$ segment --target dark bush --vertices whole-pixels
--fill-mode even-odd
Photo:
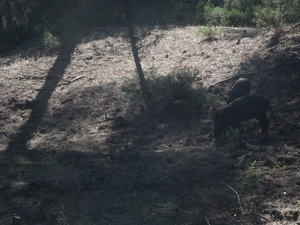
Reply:
[[[200,110],[206,104],[207,100],[207,90],[201,85],[196,83],[196,78],[198,74],[198,71],[196,71],[185,69],[176,70],[165,76],[157,75],[155,70],[148,72],[145,77],[154,101],[156,105],[158,112],[165,112],[169,110],[175,110],[178,112],[186,112],[196,110]],[[121,88],[122,91],[126,93],[129,98],[131,102],[138,100],[140,105],[142,102],[141,92],[139,87],[138,80],[134,78],[135,79],[126,79]]]

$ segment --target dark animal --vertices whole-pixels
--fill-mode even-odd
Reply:
[[[237,128],[241,122],[249,119],[256,118],[259,122],[262,130],[261,133],[264,134],[268,134],[268,128],[269,122],[267,118],[267,113],[268,109],[270,109],[274,122],[275,120],[275,116],[270,104],[269,100],[261,96],[255,95],[250,95],[248,96],[244,96],[237,99],[229,104],[222,110],[215,113],[214,124],[214,135],[215,137],[219,136],[224,129],[228,126],[235,128]]]
[[[235,100],[236,99],[246,95],[250,95],[251,83],[248,79],[244,78],[239,78],[241,79],[238,79],[234,86],[232,88],[229,93],[229,97],[228,101],[225,97],[225,100],[227,103],[228,104]]]

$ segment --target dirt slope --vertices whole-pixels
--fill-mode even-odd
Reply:
[[[202,110],[186,113],[173,112],[166,117],[153,117],[130,102],[120,90],[122,83],[128,78],[135,76],[134,62],[125,29],[111,29],[95,28],[72,34],[60,52],[47,52],[35,44],[0,58],[0,121],[1,125],[0,150],[0,224],[13,224],[12,217],[14,213],[21,217],[23,225],[42,224],[106,224],[110,225],[169,224],[299,224],[298,211],[300,200],[299,158],[300,154],[299,128],[300,90],[300,37],[299,28],[295,27],[295,34],[288,28],[279,36],[265,29],[241,28],[222,28],[222,33],[210,42],[199,34],[199,27],[155,27],[137,30],[142,66],[146,72],[155,69],[157,74],[164,75],[178,68],[196,69],[200,71],[197,81],[206,87],[239,74],[252,80],[252,93],[263,95],[270,99],[277,118],[270,126],[270,138],[261,138],[258,123],[254,120],[243,123],[238,135],[224,135],[222,144],[217,148],[210,134],[213,128],[213,114],[216,109],[224,107],[225,103],[222,99],[237,79],[232,79],[212,86],[211,90],[215,100],[207,104]]]

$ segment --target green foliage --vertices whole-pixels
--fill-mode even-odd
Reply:
[[[258,26],[262,26],[269,27],[273,29],[277,32],[280,32],[285,23],[294,23],[299,21],[300,17],[299,10],[300,12],[300,1],[294,0],[292,0],[286,1],[281,4],[273,0],[263,0],[263,2],[262,6],[259,6],[255,7],[255,18],[254,20]]]
[[[259,5],[261,4],[261,0],[225,0],[224,8],[227,12],[226,19],[227,24],[236,26],[253,25],[254,11],[254,6]]]
[[[206,25],[208,26],[203,26],[199,27],[199,34],[207,38],[207,40],[212,40],[218,36],[222,34],[222,30],[219,28],[215,26],[213,26],[210,24]]]
[[[281,167],[282,167],[281,163],[277,163],[273,165],[272,170],[275,170],[280,168]]]
[[[90,225],[94,224],[92,222],[92,220],[88,212],[84,211],[80,214],[80,218],[79,225]]]
[[[68,224],[67,219],[65,211],[65,206],[61,201],[60,204],[60,209],[59,214],[56,219],[57,223],[60,225],[69,225],[69,222]]]
[[[247,24],[248,20],[246,13],[237,9],[233,9],[227,13],[227,21],[229,25],[242,25]]]
[[[241,11],[246,11],[250,9],[254,6],[259,5],[262,3],[262,0],[225,0],[224,3],[224,7],[227,11],[231,11],[233,9],[237,9]]]
[[[207,4],[204,9],[204,18],[206,22],[206,24],[217,25],[226,25],[225,16],[226,16],[226,12],[223,8],[219,7],[213,7],[213,5],[209,4]]]
[[[43,35],[43,42],[45,47],[51,49],[55,49],[59,48],[60,44],[59,38],[55,36],[50,32],[46,29]]]
[[[195,83],[198,71],[194,71],[187,69],[180,69],[176,70],[165,76],[157,75],[155,70],[152,70],[145,75],[148,86],[153,98],[154,102],[156,102],[156,107],[158,111],[163,112],[171,108],[176,110],[180,112],[186,112],[194,110],[198,110],[202,108],[207,101],[207,90],[202,86]],[[126,79],[120,89],[127,94],[131,101],[137,101],[137,99],[141,99],[141,92],[139,86],[138,81],[135,77],[134,79]]]
[[[263,6],[256,6],[254,14],[255,14],[255,18],[254,20],[258,26],[262,26],[269,27],[273,29],[275,29],[276,32],[279,32],[283,25],[283,18],[284,16],[278,7],[275,4],[274,5],[272,0],[266,0]]]
[[[204,10],[202,1],[197,4],[187,4],[186,2],[182,1],[161,1],[156,5],[154,6],[152,2],[151,3],[152,7],[151,7],[154,12],[159,11],[161,11],[162,7],[164,7],[164,10],[159,14],[161,15],[156,15],[157,18],[167,24],[178,24],[189,25],[200,24],[204,22],[204,18],[203,14]]]
[[[298,0],[288,0],[290,1],[285,1],[281,8],[281,12],[284,14],[284,18],[286,22],[290,23],[294,23],[299,21],[300,19],[300,1]]]
[[[240,177],[241,181],[238,186],[239,186],[240,189],[244,190],[246,189],[246,185],[249,184],[250,180],[253,175],[254,169],[256,164],[256,160],[251,163],[250,164],[242,176]]]
[[[300,0],[292,0],[280,2],[273,0],[230,0],[190,1],[158,0],[146,1],[132,0],[131,4],[132,20],[134,25],[162,25],[166,24],[187,25],[207,25],[209,29],[202,31],[210,37],[215,33],[213,26],[240,26],[257,24],[260,26],[269,26],[279,31],[284,22],[294,23],[300,20]],[[0,53],[12,49],[22,43],[41,34],[45,27],[51,32],[51,35],[47,34],[46,41],[44,33],[44,41],[48,47],[57,46],[58,40],[54,36],[59,36],[78,29],[92,25],[105,27],[126,26],[123,6],[120,0],[89,1],[73,0],[57,1],[59,0],[45,0],[43,1],[29,1],[29,4],[16,4],[0,7],[0,12],[3,21],[0,27]]]
[[[11,25],[5,29],[0,30],[0,52],[2,52],[10,49],[16,46],[17,46],[33,37],[36,34],[33,28],[29,24],[26,20],[22,19],[13,18]]]
[[[229,132],[228,137],[229,141],[233,142],[234,141],[238,139],[240,135],[239,130],[238,128],[233,128],[231,126]]]

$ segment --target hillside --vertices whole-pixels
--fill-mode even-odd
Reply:
[[[300,146],[299,136],[300,82],[300,38],[299,27],[295,26],[294,33],[288,26],[279,36],[266,29],[246,28],[222,28],[222,33],[211,40],[199,34],[199,27],[152,27],[137,30],[140,57],[144,72],[154,71],[160,75],[165,75],[177,69],[199,70],[197,82],[209,89],[213,100],[207,103],[203,109],[182,113],[174,111],[165,116],[152,117],[136,103],[129,100],[121,90],[123,82],[135,76],[135,67],[126,29],[105,29],[96,27],[73,34],[65,40],[61,50],[46,51],[37,43],[26,46],[10,54],[0,57],[0,121],[1,125],[0,148],[0,224],[12,224],[12,217],[15,212],[22,220],[22,225],[43,224],[127,225],[150,224],[184,224],[188,225],[209,224],[299,224],[300,185],[299,168]],[[263,95],[270,100],[276,115],[276,122],[271,121],[269,138],[261,138],[259,126],[255,119],[242,124],[238,135],[224,135],[222,145],[216,146],[212,136],[214,112],[226,105],[223,98],[239,77],[249,78],[252,82],[252,93]],[[118,121],[119,116],[125,120]],[[225,80],[237,75],[234,79]]]

